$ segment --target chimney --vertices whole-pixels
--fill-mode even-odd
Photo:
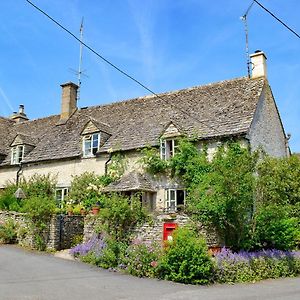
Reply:
[[[61,111],[60,120],[62,123],[67,121],[72,114],[76,111],[77,107],[77,94],[78,86],[71,82],[66,83],[61,85],[62,89],[61,107]]]
[[[256,78],[263,77],[267,78],[267,67],[266,62],[267,58],[265,54],[260,50],[258,50],[254,52],[256,53],[250,55],[252,68],[252,74],[251,78],[255,79]]]
[[[21,104],[19,106],[19,111],[17,112],[13,112],[12,116],[10,118],[16,122],[17,123],[24,122],[22,121],[27,121],[28,119],[27,115],[25,113],[24,106],[25,105]]]

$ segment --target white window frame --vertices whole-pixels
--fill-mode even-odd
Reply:
[[[177,205],[178,207],[177,200],[177,191],[179,190],[184,192],[184,204],[185,206],[186,192],[184,189],[176,189],[172,188],[170,189],[165,189],[165,210],[168,211],[174,212],[177,211]]]
[[[69,194],[69,188],[67,187],[58,187],[60,188],[56,188],[55,193],[55,199],[61,208],[62,207],[63,207]],[[60,194],[60,197],[57,196]]]
[[[82,145],[83,153],[83,157],[94,157],[96,152],[99,150],[100,146],[100,142],[101,136],[100,132],[96,132],[98,133],[93,133],[88,135],[84,135],[83,138]],[[98,141],[96,146],[94,146],[94,143],[97,136]],[[87,149],[86,144],[89,140],[90,141],[89,146]],[[95,150],[95,154],[94,152]]]
[[[173,157],[174,157],[175,154],[178,147],[178,140],[176,139],[161,139],[160,142],[160,156],[162,160],[167,160]]]
[[[16,145],[18,146],[14,146],[11,150],[11,164],[14,165],[20,164],[24,158],[25,148],[25,146],[23,145]]]

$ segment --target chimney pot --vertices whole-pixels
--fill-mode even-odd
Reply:
[[[25,115],[24,114],[24,106],[25,105],[21,104],[19,106],[19,114]]]

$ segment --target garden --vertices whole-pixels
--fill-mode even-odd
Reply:
[[[136,238],[133,231],[136,226],[152,220],[153,216],[143,208],[138,197],[127,197],[121,194],[102,192],[105,186],[120,176],[125,166],[119,162],[109,176],[97,176],[91,172],[74,177],[68,199],[65,203],[57,205],[54,200],[55,180],[49,176],[36,176],[19,184],[26,195],[25,201],[14,198],[15,185],[9,184],[6,190],[0,194],[0,210],[16,211],[28,214],[31,225],[30,229],[34,234],[39,249],[43,249],[43,232],[46,223],[53,214],[71,211],[78,214],[84,209],[87,213],[95,205],[100,207],[99,215],[93,217],[95,221],[94,235],[86,242],[75,245],[69,252],[79,260],[107,269],[115,270],[136,276],[158,278],[183,283],[196,284],[251,282],[271,278],[298,276],[300,272],[300,161],[295,155],[288,158],[270,158],[260,151],[253,153],[233,141],[224,142],[212,159],[208,160],[207,149],[204,144],[200,151],[193,141],[181,139],[175,156],[168,161],[162,161],[156,148],[143,148],[141,162],[147,172],[155,176],[162,174],[166,176],[177,177],[183,181],[187,190],[186,204],[184,213],[188,215],[191,221],[187,226],[176,229],[172,240],[162,243],[150,242],[146,243]],[[199,224],[203,224],[215,230],[225,243],[224,247],[218,252],[211,253],[204,238],[199,232]],[[18,226],[12,220],[0,224],[0,241],[7,243],[17,241],[20,234]]]

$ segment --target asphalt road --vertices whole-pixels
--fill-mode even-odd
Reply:
[[[230,285],[216,285],[205,287],[177,284],[170,282],[148,279],[143,279],[104,270],[78,262],[65,260],[46,254],[31,252],[12,246],[0,246],[0,300],[17,300],[21,299],[36,300],[52,299],[59,300],[78,299],[82,300],[99,299],[103,300],[110,299],[140,299],[183,299],[200,299],[211,300],[220,299],[224,300],[247,299],[269,299],[300,300],[300,278],[296,278],[277,280],[270,280],[254,284]]]

